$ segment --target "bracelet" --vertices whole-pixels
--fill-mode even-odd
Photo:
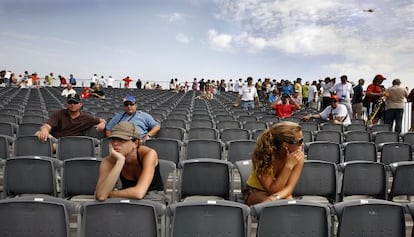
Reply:
[[[274,196],[276,200],[280,200],[281,198],[281,196],[277,194],[273,194],[272,196]]]

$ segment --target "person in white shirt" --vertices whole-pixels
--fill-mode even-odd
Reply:
[[[112,88],[113,86],[113,84],[115,80],[112,76],[109,76],[107,79],[106,84],[108,88]]]
[[[341,124],[346,125],[344,126],[351,124],[351,118],[348,114],[348,112],[345,105],[341,104],[339,104],[339,97],[335,95],[334,95],[332,96],[331,96],[329,101],[330,105],[323,110],[323,111],[318,114],[310,114],[303,117],[302,119],[306,121],[312,118],[320,118],[326,120],[330,123]]]
[[[247,85],[245,85],[239,90],[239,94],[234,103],[233,107],[238,107],[240,103],[240,107],[244,110],[254,109],[255,105],[254,101],[256,100],[257,103],[260,108],[262,105],[259,99],[257,91],[253,83],[253,81],[252,77],[248,77],[247,80]]]
[[[91,88],[97,83],[98,79],[98,78],[97,74],[94,74],[91,79],[90,84],[90,88]]]
[[[318,101],[319,96],[318,95],[317,84],[316,80],[315,82],[314,80],[309,88],[308,95],[308,99],[309,107],[314,109],[318,109]]]
[[[346,75],[342,75],[340,79],[342,81],[337,83],[329,90],[333,93],[339,97],[339,101],[340,103],[345,105],[348,111],[348,114],[351,118],[353,114],[352,109],[351,99],[353,94],[353,88],[351,83],[349,83]]]
[[[76,95],[76,91],[73,88],[72,84],[68,83],[65,89],[62,91],[61,96],[66,97],[66,98],[70,96],[70,95],[72,96]]]

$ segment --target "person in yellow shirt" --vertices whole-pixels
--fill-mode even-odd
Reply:
[[[293,122],[285,121],[276,124],[264,131],[262,135],[258,138],[252,157],[252,163],[253,165],[251,173],[247,181],[247,188],[243,191],[246,205],[253,205],[259,203],[281,199],[291,199],[293,191],[298,181],[304,165],[304,152],[302,151],[303,143],[303,133],[300,125]]]

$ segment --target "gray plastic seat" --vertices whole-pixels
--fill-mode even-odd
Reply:
[[[210,201],[187,201],[174,204],[167,207],[167,213],[171,218],[171,236],[175,237],[188,236],[198,236],[202,237],[213,236],[244,237],[250,236],[250,231],[248,219],[250,212],[250,208],[243,204],[224,200]]]

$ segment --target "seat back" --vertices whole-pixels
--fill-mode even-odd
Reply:
[[[328,162],[324,161],[310,160],[306,160],[303,167],[301,175],[294,189],[293,194],[295,197],[300,196],[318,196],[326,198],[330,203],[336,202],[337,198],[337,190],[338,176],[337,167],[335,163]]]
[[[14,142],[13,152],[13,156],[38,156],[53,157],[53,147],[52,142],[49,138],[47,141],[43,142],[40,141],[37,136],[31,135],[33,136],[22,136],[16,137],[15,141]]]
[[[222,236],[224,232],[226,237],[248,237],[249,233],[248,218],[250,211],[249,207],[243,204],[222,200],[216,201],[187,201],[168,206],[167,211],[168,215],[172,216],[171,231],[171,236]]]
[[[203,139],[193,139],[188,141],[186,144],[186,154],[185,159],[207,158],[220,159],[218,160],[222,159],[223,145],[220,141],[215,140]]]
[[[368,232],[370,236],[397,237],[406,236],[406,231],[404,209],[402,205],[393,202],[382,200],[354,200],[352,201],[348,201],[335,204],[334,207],[339,222],[337,230],[336,236],[340,237],[345,236],[365,236]]]
[[[330,236],[331,225],[330,218],[330,212],[327,206],[316,203],[297,200],[290,201],[288,200],[279,200],[281,201],[257,204],[251,207],[253,216],[257,217],[258,221],[257,233],[256,237],[279,236],[315,236],[326,237]]]
[[[388,164],[400,161],[412,161],[412,146],[409,144],[398,142],[390,142],[388,143],[383,143],[380,149],[381,153],[380,161],[385,164],[388,165]]]
[[[373,198],[382,199],[386,199],[387,190],[386,179],[386,172],[385,165],[381,163],[376,162],[364,161],[351,161],[340,164],[341,169],[342,173],[342,181],[341,190],[340,194],[339,201],[342,201],[345,197],[349,196],[360,195],[364,195]]]
[[[256,142],[252,140],[236,140],[234,141],[230,141],[228,145],[227,160],[233,163],[240,160],[247,160],[251,159],[256,145]]]
[[[68,237],[70,233],[69,222],[69,215],[64,204],[48,201],[38,198],[32,201],[26,200],[22,200],[19,198],[13,198],[9,199],[0,200],[0,227],[2,236],[15,236],[19,234],[22,236],[45,236]]]
[[[4,191],[6,196],[11,196],[23,194],[46,194],[54,196],[57,196],[56,183],[55,170],[52,158],[35,156],[23,156],[21,157],[14,157],[6,160],[4,171]]]
[[[145,141],[145,145],[152,148],[157,151],[158,157],[159,159],[164,160],[169,160],[175,163],[176,165],[180,161],[182,142],[179,141],[174,139],[164,138],[154,138]]]
[[[188,132],[188,139],[210,139],[214,140],[218,139],[218,132],[215,128],[205,127],[191,127],[189,131]]]
[[[99,170],[101,159],[92,157],[83,157],[81,158],[73,158],[67,159],[63,161],[62,170],[62,189],[61,191],[64,198],[69,198],[76,195],[94,195],[95,190],[96,186],[99,176]]]
[[[376,162],[377,160],[377,152],[375,144],[372,142],[359,141],[356,141],[352,142],[347,142],[343,144],[344,150],[344,162],[352,161],[357,160],[362,160]]]
[[[60,137],[58,140],[58,145],[57,149],[56,156],[59,160],[63,160],[71,158],[82,157],[96,157],[95,145],[98,143],[97,140],[91,137],[83,136],[68,136],[64,137]]]
[[[231,174],[232,164],[229,162],[221,160],[205,158],[196,159],[181,161],[178,166],[181,172],[179,187],[179,197],[178,201],[181,201],[186,198],[192,196],[214,196],[223,199],[230,200],[232,193],[232,176]]]
[[[337,164],[342,162],[341,149],[339,144],[334,142],[322,141],[316,141],[314,142],[306,143],[307,157],[308,160],[320,160],[327,161],[333,163],[337,163]]]
[[[173,139],[181,141],[184,141],[185,129],[178,127],[161,127],[161,128],[155,137],[158,138],[166,138]]]
[[[401,161],[403,162],[398,162],[390,164],[389,166],[391,169],[393,178],[391,188],[388,196],[388,200],[393,201],[394,197],[405,195],[403,196],[410,196],[414,195],[414,161]]]
[[[40,128],[42,125],[43,124],[35,123],[23,123],[19,125],[17,129],[17,136],[31,136],[35,134]]]
[[[156,237],[161,236],[160,230],[166,226],[161,226],[157,219],[165,214],[165,206],[155,202],[147,200],[136,200],[113,198],[103,202],[95,201],[83,203],[82,212],[81,236],[99,237],[103,235],[114,236],[141,236]]]
[[[231,141],[236,140],[249,140],[251,136],[250,132],[248,130],[240,128],[228,128],[226,129],[222,129],[220,132],[220,139],[222,142],[226,144]]]
[[[348,131],[344,132],[344,138],[345,142],[349,142],[360,141],[369,142],[371,139],[370,133],[366,131],[363,131],[356,130],[352,131]]]

